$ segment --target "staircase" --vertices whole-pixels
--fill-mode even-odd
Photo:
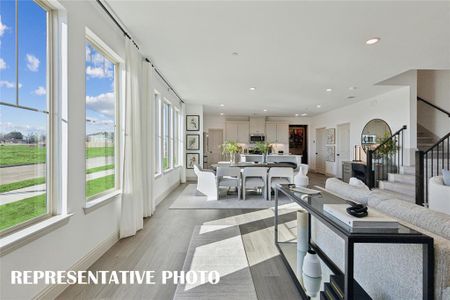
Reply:
[[[388,173],[387,180],[383,180],[379,181],[378,186],[379,189],[384,191],[389,194],[394,198],[407,201],[415,204],[415,166],[400,166],[400,173]]]
[[[426,151],[427,150],[435,144],[438,139],[436,138],[434,134],[429,131],[419,124],[417,124],[417,146],[418,150],[422,151]]]

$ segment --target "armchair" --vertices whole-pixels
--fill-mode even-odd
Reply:
[[[209,201],[214,200],[218,200],[218,191],[216,177],[214,173],[210,171],[201,170],[197,165],[194,165],[194,172],[198,178],[197,183],[197,190],[203,194],[207,196],[207,200]]]

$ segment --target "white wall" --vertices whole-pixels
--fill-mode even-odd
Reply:
[[[85,203],[85,156],[85,72],[84,68],[85,52],[85,26],[87,26],[115,51],[119,56],[124,57],[124,36],[100,9],[95,2],[79,1],[60,1],[67,11],[68,29],[68,89],[69,93],[68,114],[68,154],[69,158],[68,167],[68,212],[74,214],[67,224],[5,255],[0,258],[1,272],[1,299],[30,299],[44,289],[45,285],[27,285],[13,286],[9,284],[11,270],[69,270],[86,255],[105,241],[117,240],[118,236],[120,209],[120,203],[118,199],[87,214],[82,210]]]
[[[450,70],[441,70],[437,71],[433,70],[418,70],[417,88],[418,88],[417,92],[418,96],[450,112]],[[418,111],[421,111],[418,115],[418,123],[433,133],[440,138],[449,132],[450,128],[450,118],[445,114],[420,101],[418,103]]]
[[[200,136],[200,150],[194,151],[190,150],[189,153],[199,153],[200,158],[199,163],[200,166],[203,166],[203,140],[204,124],[205,120],[203,110],[203,105],[197,104],[185,104],[185,114],[188,115],[199,115],[200,117],[200,127],[198,132],[190,131],[185,131],[185,135],[190,133],[195,134],[199,134]],[[196,176],[192,169],[186,169],[186,178],[189,180],[196,180]],[[184,147],[184,154],[186,157],[186,152],[187,152]],[[184,117],[184,122],[186,121]],[[186,164],[185,162],[184,166],[184,168]]]
[[[361,145],[361,132],[368,121],[377,118],[385,120],[391,128],[392,132],[396,131],[406,124],[410,128],[410,87],[402,87],[393,91],[350,105],[318,115],[312,118],[310,129],[309,144],[309,154],[316,153],[315,140],[316,142],[316,129],[325,127],[328,128],[336,128],[338,124],[350,123],[350,139],[351,159],[353,156],[354,145]],[[326,174],[336,175],[337,166],[335,162],[326,162]],[[409,136],[405,133],[405,147],[411,148],[411,141]],[[315,156],[310,154],[310,165],[313,170],[315,167]]]

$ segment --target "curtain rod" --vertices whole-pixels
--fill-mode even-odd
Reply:
[[[96,0],[96,1],[100,6],[112,20],[116,25],[123,33],[126,37],[130,39],[139,51],[139,47],[138,45],[119,23],[105,6],[100,0]],[[150,59],[146,58],[145,59],[146,62],[150,63],[150,64],[157,74],[164,82],[168,87],[176,96],[182,103],[185,103],[182,99],[167,80],[166,80],[162,74],[156,67],[152,62]]]

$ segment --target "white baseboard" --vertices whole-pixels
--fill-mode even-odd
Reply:
[[[177,181],[168,189],[162,193],[162,194],[155,198],[155,206],[156,206],[172,192],[181,184],[180,181]]]
[[[111,235],[100,243],[93,249],[71,267],[69,270],[78,271],[82,271],[86,270],[94,263],[119,240],[119,234],[118,232]],[[47,287],[32,299],[40,299],[44,300],[49,299],[54,299],[64,291],[70,285],[58,285],[54,284]]]

